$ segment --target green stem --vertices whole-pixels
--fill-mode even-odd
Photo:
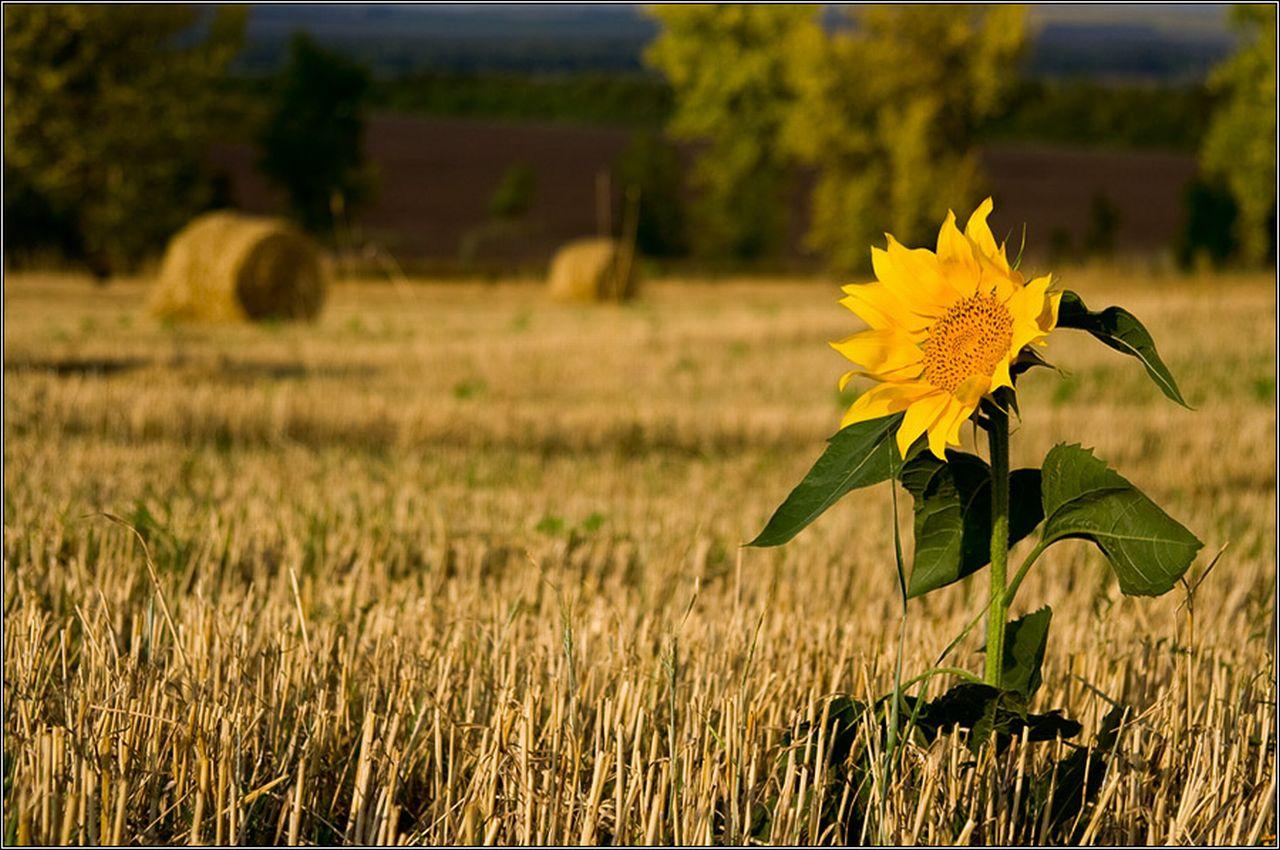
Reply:
[[[1028,553],[1019,569],[1010,582],[1003,597],[1006,610],[1010,607],[1023,580],[1034,563],[1050,544],[1042,540]]]
[[[944,675],[950,675],[977,684],[984,684],[983,680],[969,671],[962,668],[952,667],[934,667],[902,683],[901,687],[904,691],[912,686],[935,676]]]
[[[887,745],[882,766],[881,788],[889,788],[898,744],[902,687],[902,671],[908,602],[904,561],[902,553],[901,538],[898,522],[896,488],[900,470],[894,469],[890,482],[891,496],[891,515],[895,560],[901,609],[899,638],[895,663],[894,684],[890,714]],[[883,833],[884,824],[882,820],[878,827],[881,832],[880,843],[885,844],[891,843],[887,834]]]
[[[1033,564],[1049,545],[1046,541],[1041,541],[1026,557],[1004,593],[1004,603],[1006,610],[1012,605],[1017,590]],[[953,640],[947,646],[939,655],[935,662],[935,668],[943,662],[951,653],[970,633],[981,621],[991,608],[994,602],[994,598],[989,598],[988,602]]]
[[[1006,576],[1008,553],[1009,493],[1009,422],[1007,413],[992,404],[988,429],[992,480],[992,531],[990,545],[990,585],[991,606],[988,613],[985,667],[985,679],[988,684],[1000,689],[1002,682],[1003,650],[1007,613]]]

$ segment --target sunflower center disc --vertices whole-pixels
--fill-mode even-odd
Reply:
[[[1012,340],[1013,319],[1006,307],[992,296],[975,295],[957,302],[933,325],[923,346],[924,378],[933,386],[953,392],[968,378],[975,375],[991,375],[997,364],[1007,353]]]

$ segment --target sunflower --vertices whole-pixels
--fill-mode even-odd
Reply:
[[[929,449],[941,459],[947,445],[959,445],[960,426],[973,414],[982,398],[1003,387],[1013,387],[1010,366],[1025,346],[1042,346],[1057,322],[1060,293],[1049,293],[1050,275],[1027,280],[1007,262],[1004,244],[997,244],[986,221],[994,206],[989,197],[972,214],[962,234],[957,227],[954,212],[949,212],[939,232],[936,251],[905,248],[887,233],[887,250],[871,248],[875,282],[845,286],[842,302],[870,327],[831,346],[862,369],[848,372],[839,381],[842,390],[854,376],[869,377],[879,383],[856,400],[846,413],[840,427],[905,411],[896,439],[903,456],[914,441],[927,432]]]

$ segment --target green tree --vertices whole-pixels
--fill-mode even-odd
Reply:
[[[1223,264],[1238,252],[1237,227],[1238,208],[1232,195],[1220,184],[1200,177],[1190,182],[1184,190],[1183,207],[1183,227],[1175,247],[1177,262],[1186,269],[1203,265],[1215,266]]]
[[[99,277],[132,266],[157,247],[212,197],[204,153],[223,117],[216,84],[241,46],[244,10],[223,6],[211,15],[191,7],[167,5],[15,5],[4,12],[5,173],[22,192],[6,195],[6,211],[21,216],[26,209],[36,209],[75,231],[70,239]]]
[[[327,235],[333,231],[336,211],[349,211],[372,195],[373,177],[364,159],[364,107],[371,83],[367,70],[340,55],[320,48],[306,34],[298,34],[291,43],[289,60],[281,75],[273,111],[260,135],[262,171],[287,192],[292,213],[302,225],[316,234]]]
[[[691,210],[694,248],[711,256],[756,257],[775,249],[785,225],[783,193],[789,174],[776,141],[793,99],[786,68],[789,40],[819,31],[816,6],[724,5],[696,5],[655,6],[650,12],[663,24],[661,33],[645,52],[646,61],[665,75],[675,94],[674,112],[668,128],[673,137],[702,142],[692,176],[701,196]]]
[[[1214,74],[1210,84],[1222,100],[1211,121],[1201,153],[1202,166],[1209,175],[1224,182],[1234,199],[1238,210],[1236,225],[1240,257],[1247,263],[1263,263],[1274,250],[1274,221],[1276,198],[1276,7],[1272,5],[1241,5],[1234,9],[1235,21],[1247,34],[1247,43]]]
[[[812,199],[810,245],[824,253],[832,267],[846,271],[867,266],[867,246],[887,227],[901,239],[916,242],[929,238],[947,209],[971,206],[982,186],[974,145],[975,131],[998,111],[1017,82],[1014,72],[1024,44],[1023,10],[1019,7],[899,6],[861,8],[855,26],[829,36],[820,31],[806,31],[789,41],[791,82],[797,96],[783,131],[783,142],[799,159],[817,168],[818,176]]]
[[[630,191],[638,193],[636,244],[641,254],[654,257],[682,256],[686,250],[685,218],[682,194],[684,177],[683,165],[678,151],[653,132],[641,132],[632,136],[627,148],[619,156],[613,168],[625,198]]]

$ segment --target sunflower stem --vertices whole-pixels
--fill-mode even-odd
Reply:
[[[1007,412],[993,404],[989,413],[988,433],[992,476],[992,529],[990,545],[990,606],[988,614],[984,681],[996,688],[1002,687],[1003,650],[1008,602],[1006,595],[1006,580],[1008,549],[1009,498],[1009,422]]]

